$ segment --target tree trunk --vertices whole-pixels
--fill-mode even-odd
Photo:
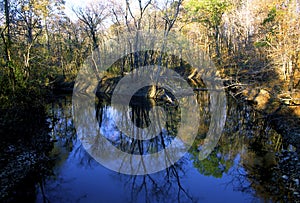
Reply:
[[[5,45],[6,64],[6,67],[8,67],[9,71],[9,80],[12,87],[13,93],[15,90],[15,77],[14,70],[12,66],[11,53],[11,45],[12,41],[11,40],[10,23],[10,11],[9,4],[8,0],[4,0],[5,19],[6,23],[5,21],[7,31],[6,38],[3,33],[2,36],[2,37],[4,41]]]
[[[215,35],[214,33],[215,41],[215,49],[217,61],[217,64],[220,65],[221,63],[221,59],[220,48],[219,39],[219,35],[220,35],[218,26],[216,26],[215,29]]]

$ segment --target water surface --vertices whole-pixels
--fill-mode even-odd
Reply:
[[[72,96],[63,96],[48,107],[49,122],[51,130],[51,136],[55,143],[51,155],[55,161],[51,176],[45,177],[43,183],[36,186],[37,191],[36,202],[44,202],[163,202],[251,202],[275,200],[283,196],[272,198],[272,193],[268,194],[258,187],[261,183],[256,181],[262,177],[250,176],[254,173],[268,173],[275,164],[275,147],[273,142],[266,138],[280,136],[266,124],[260,115],[256,113],[247,105],[239,105],[229,98],[226,123],[222,136],[214,150],[205,160],[200,161],[198,158],[199,150],[208,130],[210,122],[209,105],[209,100],[206,93],[200,93],[198,97],[200,106],[201,124],[198,130],[198,136],[190,150],[175,164],[165,170],[153,174],[136,176],[120,174],[106,168],[94,160],[86,151],[77,137],[72,116]],[[178,117],[180,110],[174,105],[157,104],[153,101],[145,101],[141,106],[141,101],[132,101],[129,111],[132,121],[140,127],[149,125],[149,109],[154,105],[161,105],[166,111],[167,124],[160,135],[153,139],[137,143],[119,131],[112,118],[118,116],[122,118],[121,107],[111,107],[109,98],[100,97],[95,105],[101,133],[115,146],[124,151],[143,154],[152,153],[163,149],[162,143],[167,146],[169,141],[174,139],[179,121]],[[279,182],[266,181],[266,188]],[[126,117],[121,122],[125,125],[130,122]],[[277,193],[284,195],[283,190]],[[262,176],[265,174],[256,174]]]

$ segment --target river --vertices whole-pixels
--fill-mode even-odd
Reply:
[[[173,165],[166,169],[159,172],[145,175],[125,175],[108,169],[100,164],[87,152],[76,134],[72,113],[72,99],[71,95],[60,96],[57,100],[47,106],[47,113],[51,139],[55,143],[49,155],[54,161],[51,170],[51,175],[44,176],[42,181],[36,185],[36,202],[244,202],[277,201],[282,200],[293,201],[293,190],[285,188],[285,176],[281,172],[280,163],[282,151],[281,137],[268,124],[264,119],[249,106],[244,104],[239,104],[233,99],[228,96],[227,109],[227,117],[225,127],[217,145],[209,156],[203,160],[198,160],[199,147],[209,128],[210,116],[208,109],[209,100],[206,93],[200,93],[201,107],[200,117],[201,124],[198,131],[198,135],[193,145],[185,155]],[[112,118],[121,115],[123,111],[110,104],[110,98],[99,97],[95,105],[97,118],[101,132],[113,145],[135,153],[136,148],[127,148],[132,144],[128,138],[122,137]],[[148,112],[152,105],[158,105],[154,102],[144,101],[148,104],[139,105],[140,102],[133,102],[130,108],[139,119],[139,125],[146,125],[149,120]],[[163,107],[167,110],[168,125],[165,130],[165,135],[160,138],[166,141],[168,137],[172,137],[178,124],[176,108],[171,105]],[[161,145],[162,141],[156,141],[153,147],[143,148],[145,153],[149,153],[154,147],[157,151],[163,149]],[[150,145],[150,141],[144,141],[142,145]],[[282,150],[288,153],[294,150],[291,146],[289,151]]]

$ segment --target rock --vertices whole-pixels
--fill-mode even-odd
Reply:
[[[294,106],[290,107],[292,110],[294,115],[300,117],[300,106]]]
[[[283,175],[282,177],[284,180],[288,180],[288,176],[287,175]]]
[[[294,91],[296,92],[292,92],[291,96],[292,100],[292,102],[293,104],[300,105],[300,92],[298,91]]]
[[[271,97],[269,92],[263,89],[261,89],[254,99],[254,100],[257,104],[257,108],[260,110],[262,110],[266,109],[267,106],[269,102]]]
[[[251,103],[255,104],[255,108],[260,111],[262,111],[269,114],[274,112],[279,108],[280,104],[279,99],[278,101],[274,98],[273,98],[271,94],[268,90],[264,89],[247,89],[242,91],[242,94],[246,99],[248,101]]]

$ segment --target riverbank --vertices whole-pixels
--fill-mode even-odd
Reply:
[[[284,147],[286,150],[289,144],[296,148],[299,157],[300,154],[300,95],[300,91],[295,89],[293,93],[287,93],[278,95],[273,92],[275,91],[265,87],[260,87],[260,90],[258,87],[257,89],[245,88],[237,98],[242,102],[248,102],[253,108],[264,116],[264,117],[272,126],[278,133],[282,135],[284,143],[288,143]]]
[[[295,89],[292,91],[282,91],[279,95],[278,86],[284,86],[284,82],[278,81],[283,83],[278,85],[272,81],[268,84],[267,80],[255,86],[251,85],[242,85],[242,86],[235,81],[228,81],[225,76],[224,87],[226,87],[226,91],[240,102],[245,102],[253,107],[257,111],[262,114],[267,121],[270,122],[275,130],[282,135],[285,142],[290,144],[296,148],[299,155],[300,145],[300,89]],[[114,77],[104,77],[99,83],[96,94],[99,95],[103,94],[112,95],[113,92],[116,86],[122,77],[120,76],[116,76]],[[189,83],[197,86],[201,86],[201,91],[205,91],[205,84],[201,83],[201,76],[194,73],[192,78],[189,73],[182,71],[179,73],[184,76]],[[53,90],[56,92],[65,92],[72,93],[73,91],[74,82],[68,82],[60,81],[53,86]],[[151,89],[151,87],[146,87],[135,93],[135,97],[149,97]],[[154,99],[165,99],[167,94],[159,88],[154,95]],[[167,96],[170,98],[173,96],[169,95]],[[245,84],[248,82],[244,81]]]

